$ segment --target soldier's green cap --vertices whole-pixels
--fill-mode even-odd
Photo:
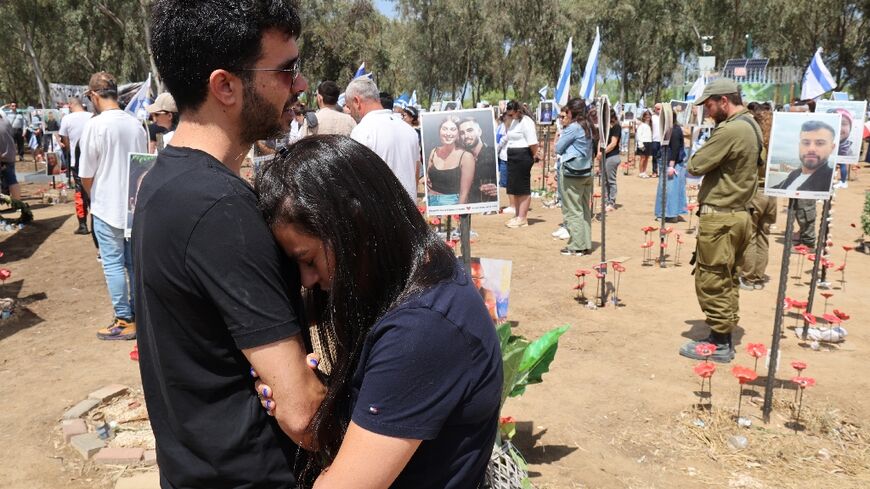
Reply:
[[[696,105],[701,105],[711,96],[725,95],[735,93],[739,93],[739,86],[734,80],[727,78],[718,78],[707,84],[701,97],[693,103]]]

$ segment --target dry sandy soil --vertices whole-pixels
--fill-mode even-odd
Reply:
[[[641,226],[651,225],[655,182],[635,177],[619,176],[619,209],[607,216],[609,256],[628,256],[620,290],[623,306],[590,310],[574,301],[574,270],[595,265],[597,257],[562,257],[558,252],[564,243],[549,236],[561,218],[559,209],[547,209],[535,199],[528,228],[512,230],[502,226],[508,215],[474,216],[473,227],[480,237],[473,245],[474,255],[513,260],[513,279],[510,315],[520,333],[533,338],[558,325],[570,325],[544,383],[529,388],[523,397],[509,400],[503,412],[519,421],[516,444],[528,459],[533,484],[540,488],[786,488],[791,487],[870,488],[870,449],[867,422],[870,417],[866,322],[869,311],[866,291],[870,283],[870,256],[850,252],[846,291],[835,281],[831,306],[849,312],[853,319],[845,325],[852,333],[840,349],[812,351],[786,328],[778,380],[788,380],[793,374],[788,362],[803,359],[819,384],[805,393],[805,431],[787,430],[794,388],[786,382],[776,392],[777,408],[769,425],[762,424],[759,406],[748,398],[763,395],[764,366],[759,365],[760,379],[748,387],[742,411],[754,421],[751,429],[738,429],[730,419],[736,408],[739,387],[728,368],[721,366],[713,379],[713,413],[696,410],[698,382],[692,371],[693,362],[676,355],[685,339],[703,335],[703,316],[697,304],[688,261],[695,239],[686,237],[681,266],[641,266]],[[11,489],[111,487],[121,469],[78,464],[78,455],[60,444],[57,428],[62,412],[94,390],[112,382],[140,387],[137,364],[128,358],[132,343],[98,341],[94,332],[111,320],[111,310],[102,274],[90,236],[74,236],[76,221],[72,204],[45,206],[31,197],[37,221],[18,233],[0,233],[1,266],[12,270],[13,277],[0,287],[0,297],[16,297],[26,305],[0,326],[0,486]],[[742,292],[737,364],[753,366],[744,346],[749,342],[771,343],[785,217],[782,212],[774,236],[768,273],[775,280],[762,291]],[[832,260],[843,262],[842,244],[855,244],[861,232],[848,224],[857,222],[870,175],[865,175],[838,194],[835,207]],[[788,295],[806,299],[810,276],[789,280]],[[741,452],[728,448],[723,441],[732,434],[744,434],[750,446]],[[675,224],[676,232],[686,236],[687,222]],[[594,223],[595,247],[599,246],[600,226]],[[32,196],[40,187],[30,184],[25,190]]]

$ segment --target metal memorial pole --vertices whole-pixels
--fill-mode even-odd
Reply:
[[[821,260],[827,238],[827,218],[830,213],[831,198],[830,197],[824,202],[822,215],[822,219],[818,235],[811,277],[810,287],[807,305],[806,312],[811,314],[818,280]],[[808,321],[804,318],[801,338],[806,340],[809,327]]]
[[[781,336],[784,308],[784,303],[788,279],[789,264],[792,246],[792,238],[794,215],[796,209],[797,199],[789,199],[784,240],[784,246],[782,258],[775,316],[769,360],[768,371],[765,386],[764,402],[762,410],[764,423],[769,423],[772,408],[776,370],[779,358],[779,348]]]
[[[471,214],[464,214],[460,216],[460,241],[463,260],[466,272],[471,277],[471,250],[470,241],[471,219]]]
[[[599,279],[599,287],[600,293],[598,306],[603,308],[606,303],[606,276],[607,272],[606,259],[606,201],[608,197],[608,191],[606,181],[606,147],[608,142],[609,132],[610,114],[609,101],[606,96],[602,96],[599,100],[598,108],[599,128],[600,171],[601,193],[601,257],[598,271]]]

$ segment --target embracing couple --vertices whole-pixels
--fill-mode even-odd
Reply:
[[[287,131],[292,105],[308,83],[299,73],[297,41],[302,26],[289,0],[156,0],[152,12],[152,51],[162,78],[177,104],[181,119],[172,142],[160,155],[139,189],[133,233],[134,285],[139,327],[140,370],[155,441],[162,488],[471,488],[482,482],[496,434],[502,382],[502,364],[495,330],[479,294],[447,245],[434,234],[388,166],[366,147],[342,136],[311,136],[291,145],[260,170],[253,190],[238,174],[251,143]]]

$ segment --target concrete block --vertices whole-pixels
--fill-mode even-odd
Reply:
[[[93,399],[85,399],[74,406],[64,413],[62,418],[65,420],[69,420],[79,418],[84,415],[88,412],[95,407],[100,404],[100,401]]]
[[[96,433],[87,433],[71,437],[70,444],[75,450],[79,452],[81,456],[87,460],[93,456],[103,448],[105,447],[105,442],[99,438]]]
[[[128,387],[120,384],[111,384],[88,394],[88,398],[104,402],[115,397],[123,394],[128,391]]]
[[[73,436],[84,434],[88,432],[87,426],[84,420],[80,418],[78,418],[71,420],[64,420],[62,424],[62,431],[65,443],[69,443]]]
[[[114,488],[115,489],[160,489],[160,483],[159,472],[154,471],[139,474],[129,477],[125,477],[118,479]]]
[[[156,450],[145,450],[143,457],[143,465],[148,466],[152,466],[157,464]]]
[[[144,452],[144,448],[105,447],[101,449],[93,458],[94,462],[102,464],[127,465],[137,464],[142,460]]]

